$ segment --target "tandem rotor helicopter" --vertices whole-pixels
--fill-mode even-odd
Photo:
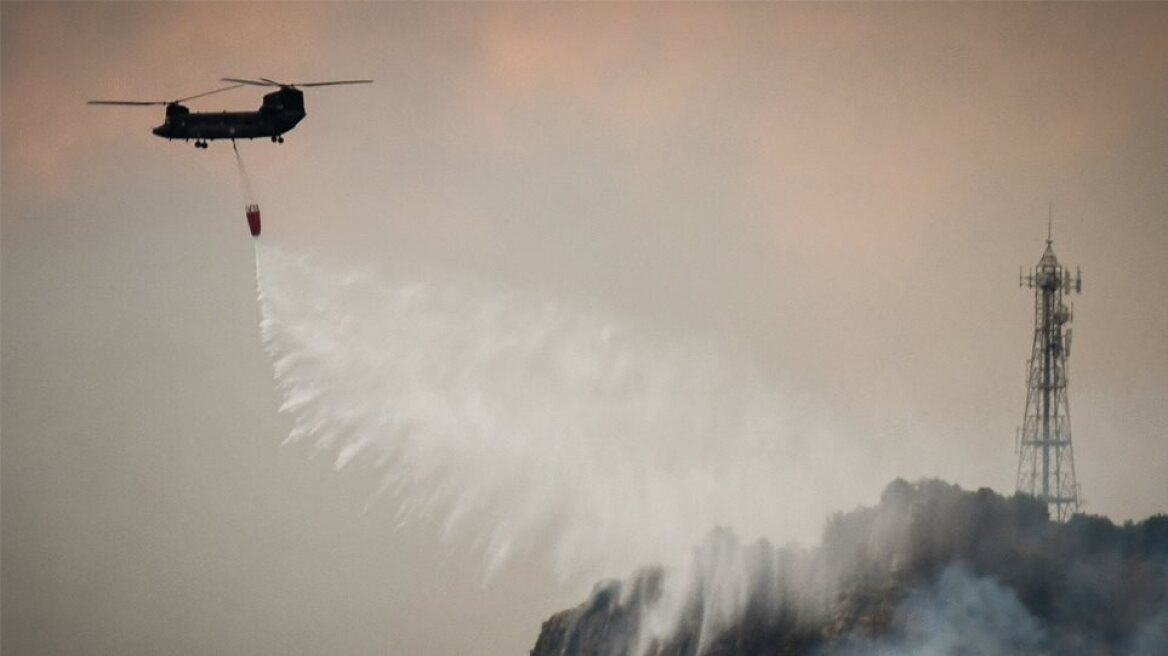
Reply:
[[[284,141],[283,134],[291,130],[306,116],[302,88],[313,87],[372,83],[372,80],[347,80],[303,83],[283,83],[265,78],[257,80],[222,78],[233,85],[171,101],[125,101],[93,100],[87,103],[93,105],[166,106],[166,112],[163,124],[153,129],[153,134],[168,139],[194,140],[196,148],[207,149],[209,141],[220,139],[251,139],[267,137],[277,144]],[[245,86],[277,87],[277,90],[266,94],[258,111],[244,112],[192,112],[181,103]]]

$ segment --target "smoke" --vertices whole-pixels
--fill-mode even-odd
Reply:
[[[287,412],[295,419],[289,441],[311,441],[316,452],[330,454],[338,469],[361,461],[382,468],[384,492],[393,498],[398,522],[433,521],[448,536],[482,551],[487,576],[519,554],[547,553],[559,575],[625,572],[644,562],[683,563],[690,549],[712,525],[725,525],[752,536],[808,537],[818,531],[829,506],[848,498],[847,477],[860,468],[843,463],[831,423],[812,401],[695,338],[662,334],[528,293],[412,271],[341,270],[267,244],[257,243],[258,294],[262,315],[261,332]]]
[[[900,636],[876,640],[858,639],[852,644],[841,647],[837,652],[846,655],[874,654],[880,656],[905,656],[927,654],[967,654],[971,656],[997,656],[1026,655],[1050,653],[1045,629],[1018,599],[1014,592],[992,578],[975,576],[962,562],[947,567],[935,581],[912,591],[894,612],[893,625],[899,627]]]
[[[1130,656],[1154,656],[1168,651],[1168,602],[1164,608],[1156,615],[1147,619],[1135,633],[1131,642]]]

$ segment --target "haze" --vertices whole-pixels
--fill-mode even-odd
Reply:
[[[508,562],[485,585],[482,553],[430,521],[397,528],[393,500],[369,500],[380,479],[372,466],[341,470],[303,445],[279,446],[291,429],[259,334],[253,253],[230,145],[216,141],[207,152],[151,136],[160,108],[88,108],[92,98],[164,100],[215,88],[224,75],[302,81],[372,77],[373,86],[308,90],[306,120],[281,144],[241,144],[265,223],[264,243],[318,257],[329,271],[395,268],[465,280],[562,304],[667,343],[694,343],[756,368],[833,438],[832,445],[783,443],[787,460],[809,480],[798,497],[770,500],[791,522],[786,539],[813,541],[822,513],[872,501],[892,477],[935,476],[972,488],[1012,491],[1034,298],[1016,285],[1017,267],[1034,265],[1044,246],[1048,203],[1053,202],[1055,249],[1063,263],[1082,266],[1085,285],[1076,303],[1070,389],[1077,472],[1090,512],[1128,520],[1168,509],[1168,270],[1162,256],[1168,244],[1168,6],[1160,4],[861,5],[73,4],[4,2],[0,9],[0,116],[2,120],[2,359],[3,647],[14,653],[526,653],[548,614],[578,602],[602,570],[561,580],[540,557]],[[192,109],[254,109],[261,94],[244,89],[192,102]]]

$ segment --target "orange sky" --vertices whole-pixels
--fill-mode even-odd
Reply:
[[[277,614],[240,612],[265,635],[295,631],[327,603],[321,636],[344,636],[357,652],[393,631],[405,653],[457,653],[475,640],[451,626],[503,626],[486,608],[497,599],[530,624],[490,632],[491,653],[513,653],[536,635],[535,620],[579,590],[547,591],[537,576],[514,575],[489,594],[436,569],[430,535],[398,535],[347,514],[368,489],[277,446],[285,431],[256,334],[251,261],[231,149],[217,142],[206,152],[153,137],[159,109],[88,107],[89,98],[166,99],[212,89],[224,75],[299,81],[368,77],[375,85],[310,91],[306,119],[282,144],[241,145],[265,216],[265,239],[347,264],[407,264],[524,288],[688,335],[704,335],[814,394],[852,430],[873,471],[847,497],[871,501],[890,476],[937,476],[971,487],[1013,488],[1013,434],[1022,414],[1033,299],[1015,285],[1016,269],[1035,264],[1042,250],[1048,201],[1054,203],[1056,251],[1064,262],[1083,266],[1085,293],[1077,299],[1070,395],[1080,481],[1091,511],[1129,519],[1168,510],[1168,344],[1168,184],[1168,7],[1162,4],[641,4],[569,5],[4,3],[0,11],[2,84],[4,633],[58,620],[115,651],[166,644],[134,630],[153,602],[165,605],[160,635],[193,635],[225,626],[219,649],[263,653],[244,620],[229,620],[216,598],[247,608],[256,599],[228,592],[228,581],[246,575],[259,591],[289,599]],[[254,108],[259,90],[242,89],[191,103],[195,110]],[[205,537],[195,539],[142,498],[190,512]],[[180,592],[204,571],[224,588],[159,602],[150,591]],[[328,569],[337,549],[379,573],[379,584],[363,583],[359,569]],[[131,610],[90,614],[86,601],[108,594]],[[19,616],[8,611],[13,589],[37,594]],[[32,566],[48,572],[49,582],[8,577]],[[187,499],[171,489],[175,479],[202,491]],[[84,556],[88,549],[111,563],[108,576]],[[165,573],[132,575],[135,557]],[[282,566],[264,559],[299,540]],[[123,534],[154,546],[125,552]],[[112,519],[95,529],[90,510]]]

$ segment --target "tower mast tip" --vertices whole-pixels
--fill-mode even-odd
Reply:
[[[1052,233],[1053,213],[1053,200],[1048,201],[1048,227],[1047,244],[1049,245],[1053,243]]]

